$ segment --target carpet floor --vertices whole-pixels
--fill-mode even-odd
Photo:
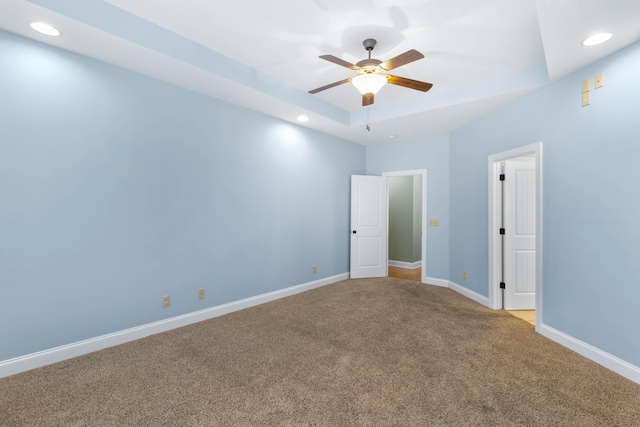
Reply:
[[[398,278],[349,280],[13,376],[0,379],[0,426],[29,426],[385,426],[640,426],[640,386],[535,333],[531,325],[502,311],[492,311],[448,289]]]

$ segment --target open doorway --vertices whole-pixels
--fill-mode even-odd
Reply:
[[[426,170],[412,170],[408,171],[388,172],[382,174],[387,177],[388,201],[388,243],[389,247],[388,256],[389,276],[424,282],[426,274]]]
[[[528,321],[535,315],[536,330],[541,323],[542,314],[541,281],[542,240],[541,215],[542,209],[541,142],[505,152],[489,156],[489,298],[493,309],[505,309]]]

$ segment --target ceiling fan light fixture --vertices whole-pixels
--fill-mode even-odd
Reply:
[[[370,93],[375,94],[387,83],[387,79],[385,75],[374,73],[367,73],[356,76],[352,79],[352,83],[357,89],[360,93],[364,95]]]
[[[601,32],[603,33],[598,33],[591,36],[584,40],[582,43],[585,46],[592,46],[597,45],[603,43],[608,40],[612,37],[612,33]]]

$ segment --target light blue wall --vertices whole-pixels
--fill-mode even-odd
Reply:
[[[0,361],[349,271],[349,238],[350,174],[365,174],[365,148],[20,37],[0,31],[0,288]],[[163,310],[160,297],[169,293],[172,306]],[[197,300],[197,288],[206,287],[206,299]],[[311,274],[311,265],[318,265],[318,274]]]
[[[386,172],[422,169],[427,169],[427,212],[423,213],[428,218],[439,218],[440,227],[427,227],[426,276],[445,280],[449,278],[449,135],[444,135],[403,142],[396,142],[370,146],[366,148],[367,168],[367,174],[376,175]]]
[[[540,141],[543,145],[543,319],[547,325],[640,367],[640,261],[640,228],[638,224],[640,212],[640,105],[637,100],[640,95],[640,44],[635,44],[563,79],[451,134],[451,212],[450,279],[483,295],[488,295],[487,218],[487,159],[489,155]],[[581,107],[581,80],[594,77],[598,72],[605,72],[605,87],[591,91],[591,106]],[[461,276],[463,270],[469,271],[469,280],[462,282]]]

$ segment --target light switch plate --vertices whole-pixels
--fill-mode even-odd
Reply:
[[[586,92],[582,94],[582,106],[584,107],[589,105],[590,103],[590,92]]]
[[[589,78],[582,81],[582,93],[588,92],[590,89],[591,82],[590,78]]]
[[[600,73],[595,76],[595,89],[603,87],[604,83],[604,73]]]
[[[431,226],[439,226],[439,220],[437,219],[429,219],[428,223],[430,227]]]

